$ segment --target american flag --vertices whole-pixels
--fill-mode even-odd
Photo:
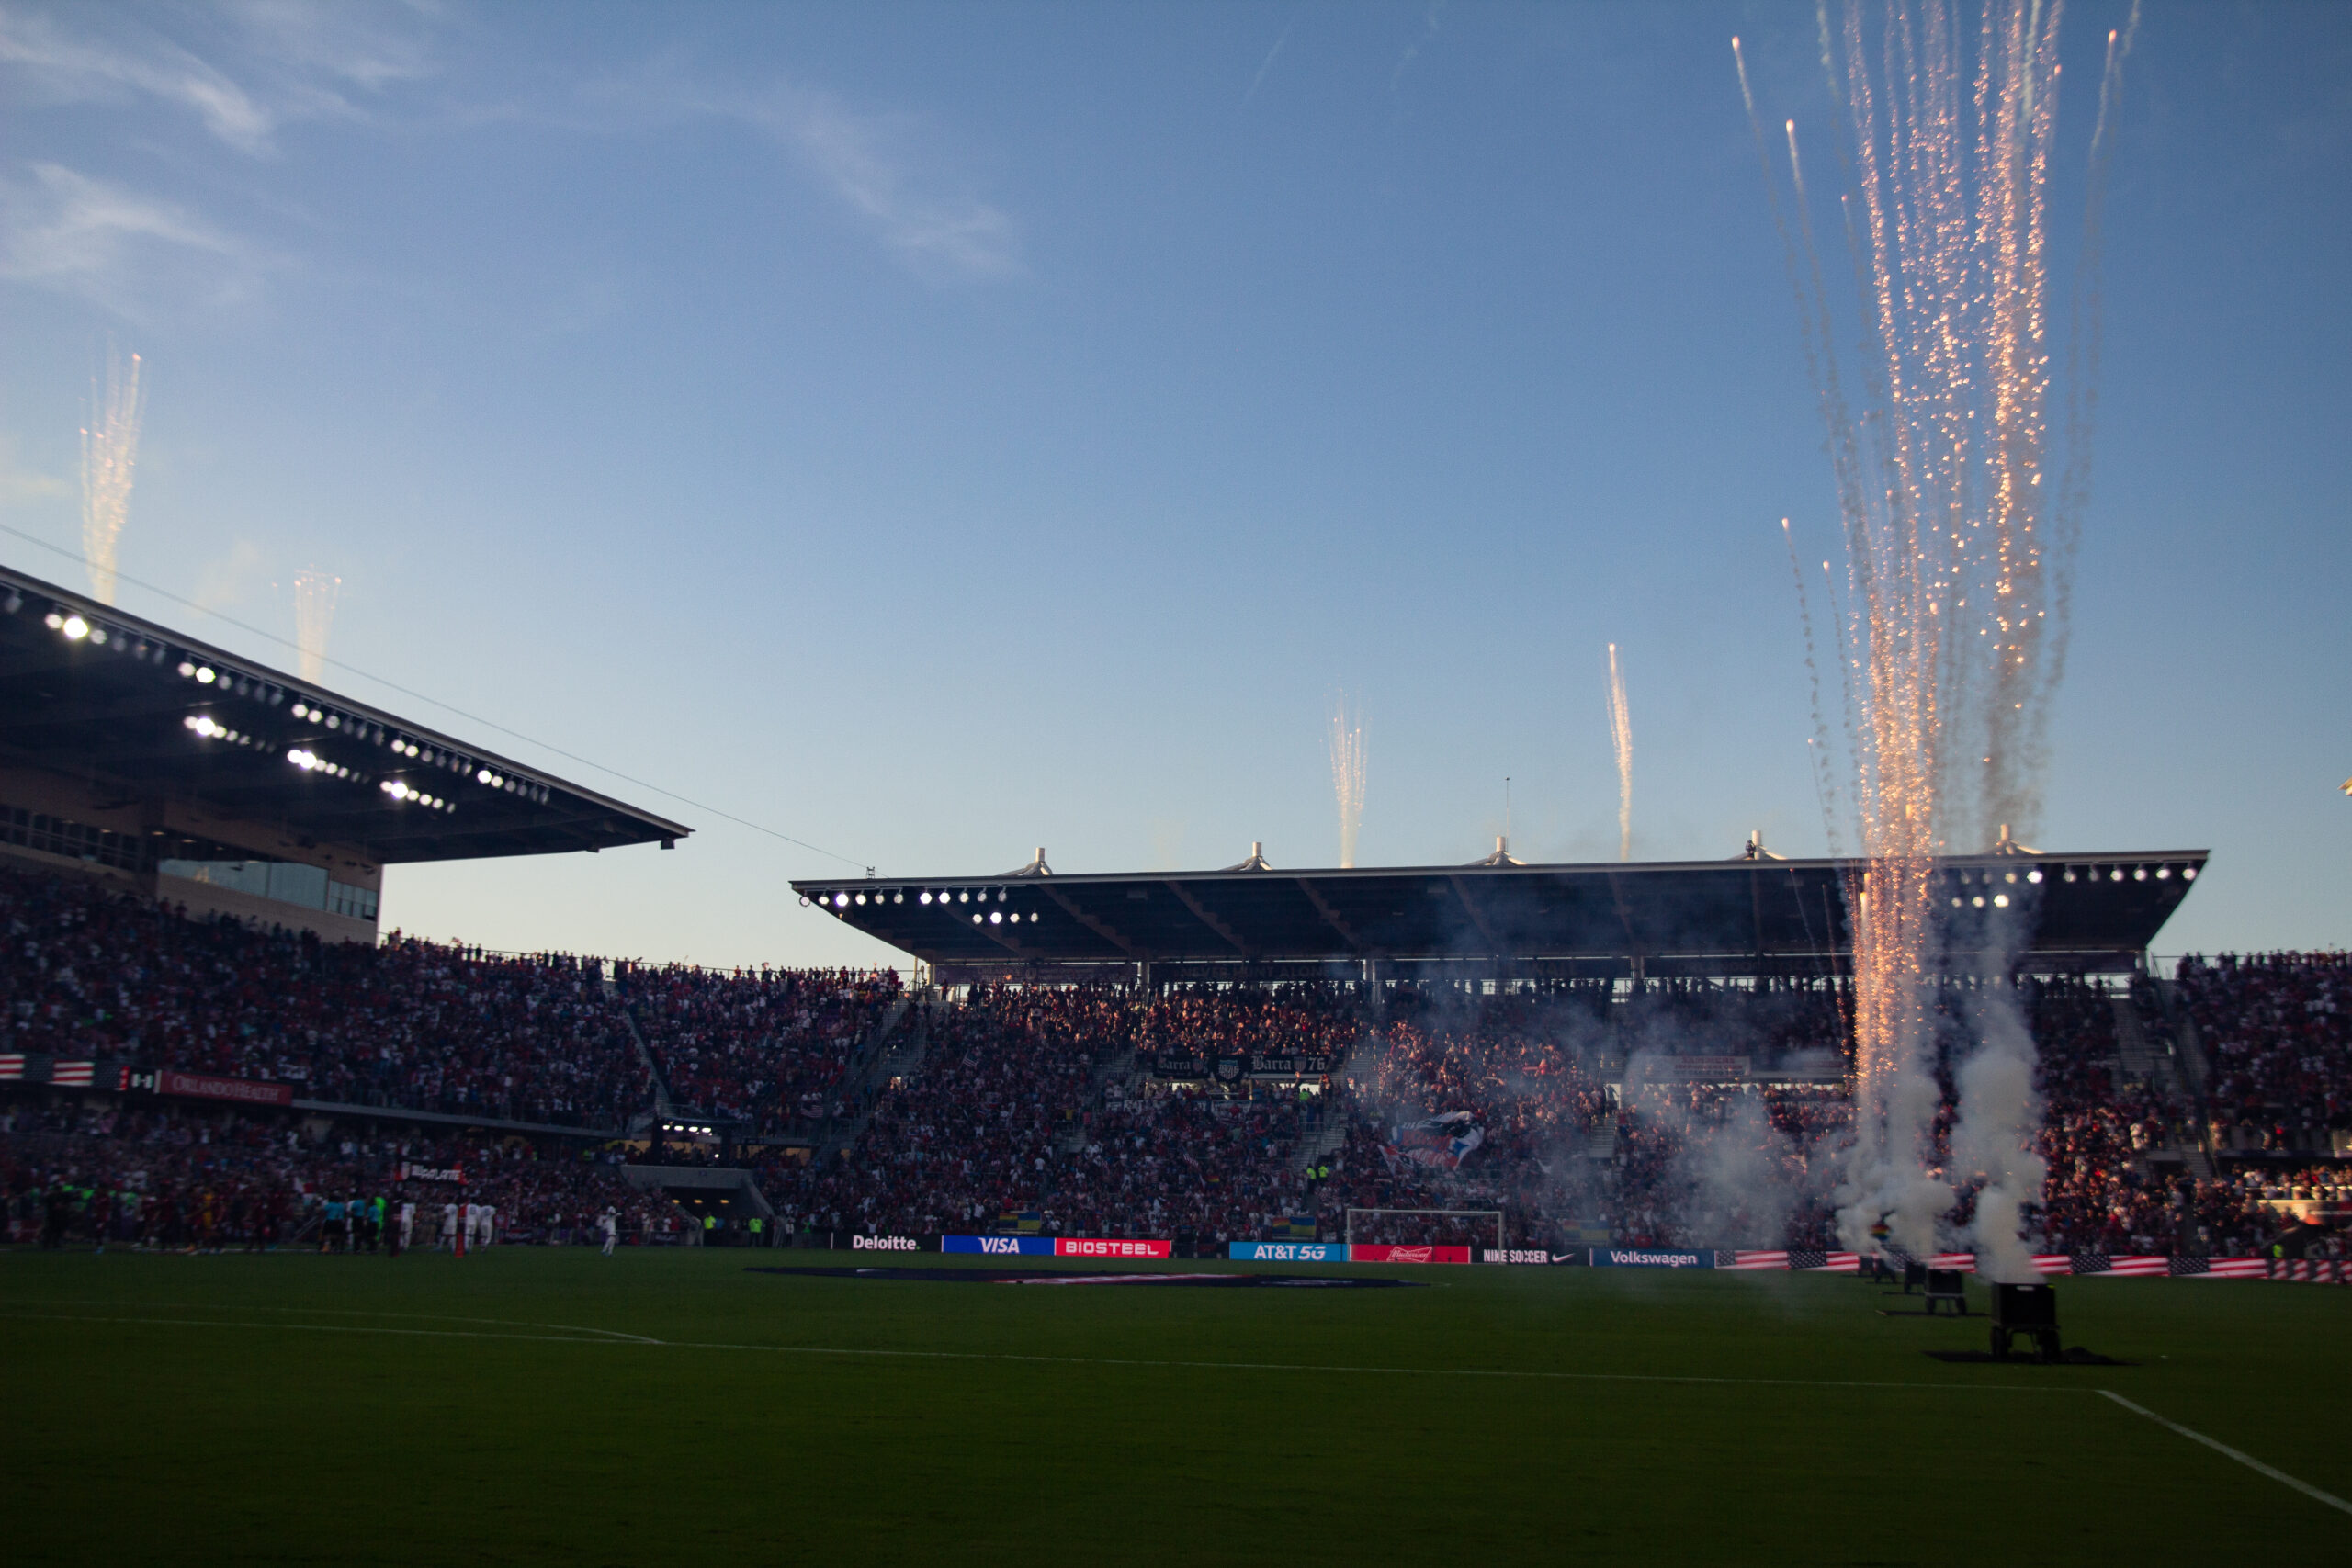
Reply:
[[[1928,1261],[1927,1267],[1935,1269],[1973,1271],[1976,1265],[1975,1254],[1962,1252],[1946,1252],[1932,1255]]]
[[[66,1087],[87,1087],[92,1083],[94,1065],[90,1060],[55,1061],[51,1064],[50,1080],[52,1084]]]
[[[2259,1258],[2222,1258],[2207,1259],[2208,1267],[2201,1277],[2210,1278],[2256,1279],[2265,1277],[2267,1270],[2267,1260]]]
[[[1784,1270],[1790,1269],[1792,1254],[1785,1250],[1734,1250],[1716,1253],[1717,1269]]]
[[[24,1077],[26,1056],[20,1053],[0,1054],[0,1080],[19,1080]]]
[[[2164,1277],[2169,1273],[2169,1258],[2160,1256],[2132,1256],[2114,1257],[2108,1259],[2108,1272],[2118,1275],[2146,1277]]]
[[[2071,1272],[2071,1258],[2067,1255],[2052,1254],[2049,1255],[2035,1255],[2034,1261],[2037,1269],[2043,1274],[2063,1273]]]
[[[2089,1253],[2075,1253],[2071,1256],[2071,1273],[2079,1276],[2098,1274],[2109,1271],[2110,1261],[2107,1255]]]

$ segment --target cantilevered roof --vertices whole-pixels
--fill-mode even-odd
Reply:
[[[1650,975],[1834,972],[1849,952],[1843,891],[1850,863],[1765,857],[1722,862],[1524,865],[1492,860],[1464,866],[1058,875],[1034,865],[1009,876],[809,880],[792,884],[813,907],[931,964],[987,967],[1140,963],[1225,969],[1371,960],[1399,965],[1499,958],[1562,974],[1625,974],[1637,958]],[[2030,967],[2117,968],[2146,950],[2207,861],[2202,850],[2086,854],[2018,852],[1943,861],[1938,906],[1951,919],[1948,950],[1954,958],[2014,950]]]
[[[22,573],[0,570],[0,763],[59,773],[119,795],[123,805],[182,802],[358,850],[391,863],[590,850],[685,838],[691,829],[487,750]]]

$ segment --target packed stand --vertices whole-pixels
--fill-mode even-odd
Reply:
[[[622,965],[617,984],[673,1099],[679,1105],[770,1134],[800,1131],[830,1113],[853,1052],[887,1017],[902,994],[899,976],[892,970],[701,970],[684,966],[640,967]]]
[[[650,1080],[594,963],[564,956],[506,957],[394,936],[378,947],[321,942],[310,933],[254,930],[234,920],[190,920],[175,908],[79,878],[0,871],[0,1049],[290,1084],[302,1099],[375,1107],[398,1107],[561,1125],[614,1126],[650,1102]]]
[[[2211,1065],[2206,1093],[2217,1151],[2287,1151],[2298,1145],[2352,1155],[2352,953],[2336,952],[2184,958],[2176,971],[2178,992]]]

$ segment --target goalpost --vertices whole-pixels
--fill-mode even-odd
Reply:
[[[1345,1240],[1351,1246],[1356,1243],[1360,1221],[1368,1230],[1376,1226],[1385,1218],[1419,1218],[1430,1222],[1429,1229],[1435,1230],[1446,1221],[1462,1221],[1482,1225],[1490,1221],[1494,1230],[1494,1246],[1498,1251],[1506,1247],[1503,1210],[1357,1208],[1345,1210]],[[1411,1245],[1419,1245],[1417,1238]]]

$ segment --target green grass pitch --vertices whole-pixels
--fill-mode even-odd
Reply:
[[[2065,1340],[2136,1364],[2104,1368],[1942,1364],[1923,1349],[1982,1348],[1985,1322],[1881,1316],[1904,1302],[1850,1277],[1491,1268],[1398,1270],[1430,1288],[1385,1292],[1006,1286],[775,1277],[745,1265],[944,1261],[782,1252],[501,1248],[473,1258],[0,1254],[0,1477],[6,1561],[19,1568],[44,1562],[721,1564],[823,1562],[1996,1563],[2352,1562],[2352,1517],[2101,1396],[2104,1388],[2341,1498],[2352,1493],[2352,1290],[2248,1281],[2059,1280]]]

